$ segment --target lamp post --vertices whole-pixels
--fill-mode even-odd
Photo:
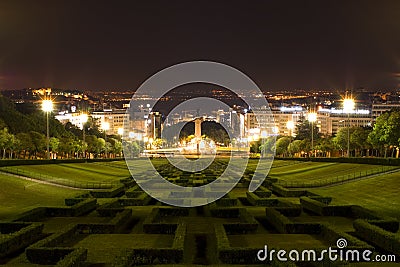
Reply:
[[[289,146],[292,142],[292,132],[295,126],[293,121],[289,120],[291,121],[287,121],[286,126],[289,131],[290,141]],[[291,154],[289,150],[290,156]]]
[[[350,157],[350,113],[354,110],[355,104],[354,100],[351,98],[345,98],[343,101],[343,110],[346,114],[347,113],[348,120],[347,145],[347,157]]]
[[[46,99],[42,101],[42,109],[45,113],[46,111],[46,123],[47,133],[46,137],[47,151],[47,159],[50,159],[49,144],[49,138],[50,140],[49,133],[49,111],[50,113],[53,109],[53,101],[49,99]]]
[[[85,148],[86,144],[85,138],[86,140],[85,133],[85,125],[88,120],[88,115],[84,113],[83,112],[80,116],[81,121],[82,125],[83,133],[83,144],[82,146],[83,158],[86,158],[86,152]]]
[[[311,143],[312,149],[311,147],[312,155],[316,156],[315,155],[314,150],[314,122],[316,122],[317,118],[317,114],[315,113],[309,113],[308,116],[308,121],[311,122],[312,129],[311,133],[312,138]]]
[[[293,121],[289,120],[291,121],[287,121],[286,126],[289,131],[290,141],[292,138],[292,131],[293,131],[295,126]]]
[[[120,134],[121,137],[121,139],[124,132],[124,129],[122,128],[118,128],[117,132],[119,136]]]
[[[107,150],[106,133],[108,129],[109,131],[110,126],[108,122],[104,122],[102,125],[102,128],[104,132],[105,148],[105,159],[107,156]]]

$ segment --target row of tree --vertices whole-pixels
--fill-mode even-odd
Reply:
[[[323,136],[318,133],[318,128],[306,120],[300,120],[296,126],[296,137],[281,136],[276,139],[275,147],[274,148],[272,139],[256,144],[260,151],[265,151],[270,152],[275,148],[276,150],[276,155],[284,157],[295,156],[303,156],[307,157],[312,156],[347,156],[348,144],[350,149],[350,155],[358,157],[368,156],[391,157],[398,157],[398,153],[400,145],[400,110],[392,110],[381,115],[376,121],[373,127],[341,127],[335,136]],[[314,144],[312,147],[312,127],[314,127]]]
[[[106,142],[104,138],[98,137],[95,135],[87,135],[85,141],[69,136],[59,137],[50,137],[49,142],[49,148],[52,158],[59,158],[96,157],[102,156],[105,157],[118,157],[122,156],[122,141],[115,138],[109,137]],[[45,135],[41,133],[34,131],[19,133],[15,135],[9,132],[7,127],[0,130],[0,146],[1,150],[0,155],[1,159],[10,158],[43,158],[47,149],[47,144]]]
[[[0,158],[4,159],[7,158],[45,158],[47,150],[46,131],[46,117],[44,112],[29,104],[20,104],[17,106],[6,98],[0,95]],[[123,142],[119,136],[110,135],[105,137],[104,132],[99,130],[98,123],[94,120],[90,120],[84,125],[86,134],[85,141],[83,141],[83,131],[70,123],[64,125],[54,118],[54,116],[49,116],[49,131],[50,135],[49,144],[49,148],[52,158],[62,158],[117,157],[122,155]],[[139,144],[135,143],[128,146],[133,157],[139,153]]]

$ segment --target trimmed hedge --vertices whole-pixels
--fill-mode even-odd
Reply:
[[[38,207],[23,213],[17,216],[16,219],[12,220],[15,222],[17,221],[26,222],[35,222],[40,221],[47,216],[46,213],[47,208],[43,207]]]
[[[222,224],[215,224],[214,228],[215,230],[215,234],[217,242],[217,249],[218,257],[222,263],[229,264],[241,264],[245,265],[254,264],[261,264],[270,263],[272,266],[279,267],[283,266],[288,267],[297,266],[291,262],[285,262],[282,264],[276,261],[270,262],[260,262],[257,257],[257,253],[261,248],[253,248],[231,247],[225,229]]]
[[[89,212],[97,208],[97,200],[95,199],[83,199],[85,200],[79,202],[76,204],[72,206],[66,207],[47,207],[46,210],[46,216],[51,217],[75,217],[80,216]]]
[[[320,225],[320,230],[321,228],[320,234],[324,239],[330,243],[335,244],[337,240],[341,238],[345,238],[347,241],[347,248],[363,250],[368,249],[374,252],[374,248],[365,242],[347,233],[340,231],[339,231],[330,225],[324,223]]]
[[[182,223],[176,226],[177,227],[174,233],[174,240],[171,248],[142,248],[128,249],[124,251],[121,255],[114,260],[113,266],[123,267],[136,265],[140,265],[147,264],[145,265],[164,264],[177,264],[183,262],[186,231],[186,225]]]
[[[123,195],[125,191],[125,186],[123,185],[115,187],[114,187],[110,189],[96,190],[91,190],[90,193],[93,197],[98,198],[112,198]]]
[[[74,250],[73,248],[56,247],[74,238],[78,233],[78,226],[75,224],[70,224],[63,229],[60,233],[54,234],[44,239],[43,239],[31,246],[26,249],[26,254],[27,258],[31,263],[40,264],[56,264],[59,260],[63,258]]]
[[[97,207],[96,212],[102,217],[112,217],[116,216],[116,214],[123,211],[124,209],[125,208],[121,206],[118,200],[115,200],[112,202],[101,205],[98,209]]]
[[[274,207],[275,209],[283,215],[289,217],[296,217],[300,216],[302,212],[302,208],[301,205],[294,205],[285,207],[284,206],[280,207],[281,206]]]
[[[266,218],[267,222],[273,226],[279,233],[283,234],[288,233],[292,233],[293,231],[293,222],[285,216],[280,213],[280,212],[273,208],[266,208]]]
[[[35,242],[41,238],[44,225],[41,223],[18,223],[10,222],[8,223],[0,223],[0,258],[11,254],[16,251],[25,247]]]
[[[312,212],[322,216],[340,216],[347,217],[352,214],[352,206],[350,205],[336,206],[330,206],[314,199],[307,197],[300,197],[300,202],[304,209]]]
[[[142,194],[138,194],[137,197],[133,198],[126,197],[128,198],[122,198],[118,199],[118,203],[119,202],[121,206],[146,206],[152,199],[147,193],[143,192],[140,193]],[[136,191],[139,192],[141,191]]]
[[[276,198],[262,198],[253,192],[249,192],[247,191],[246,193],[247,199],[249,203],[255,206],[274,206],[278,205],[279,200]]]
[[[189,209],[177,208],[153,208],[151,214],[144,220],[143,225],[143,232],[151,234],[168,234],[175,233],[176,229],[177,229],[178,225],[177,223],[172,223],[162,222],[162,218],[168,216],[189,216]]]
[[[238,199],[233,197],[232,196],[229,192],[228,194],[221,198],[215,201],[215,202],[217,206],[226,207],[232,207],[237,205]]]
[[[230,234],[246,233],[250,232],[254,232],[256,231],[258,227],[258,223],[252,215],[244,208],[240,208],[239,211],[238,217],[241,221],[238,223],[223,223],[223,225],[226,231]]]
[[[244,208],[212,208],[208,211],[210,211],[211,216],[221,218],[238,218],[240,222],[228,223],[222,223],[228,233],[244,233],[256,231],[258,227],[258,223],[252,215]]]
[[[84,266],[83,262],[86,261],[87,257],[87,249],[81,248],[77,248],[75,249],[56,264],[56,267],[77,267]]]
[[[132,217],[132,210],[130,209],[125,209],[121,212],[117,213],[113,219],[112,219],[107,223],[92,223],[78,224],[78,232],[86,234],[107,234],[116,233],[120,231],[131,219]]]
[[[309,195],[309,194],[307,190],[298,190],[288,189],[276,184],[272,184],[272,191],[277,195],[285,197],[298,197],[305,196]]]
[[[364,220],[358,219],[353,222],[353,225],[356,231],[355,234],[361,238],[381,248],[398,256],[400,255],[400,236],[394,233],[385,230]]]

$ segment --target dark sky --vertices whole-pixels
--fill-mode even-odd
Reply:
[[[46,86],[71,89],[105,90],[112,89],[135,89],[152,74],[168,66],[189,60],[211,60],[228,64],[245,72],[264,90],[272,89],[365,87],[369,88],[398,87],[398,77],[396,73],[400,72],[400,1],[357,0],[315,1],[206,1],[84,1],[0,0],[0,89],[11,89]]]

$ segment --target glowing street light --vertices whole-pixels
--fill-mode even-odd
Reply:
[[[104,130],[105,132],[110,129],[110,124],[108,122],[104,122],[102,125],[103,132]]]
[[[49,138],[50,140],[49,133],[49,111],[50,113],[53,109],[53,101],[49,99],[46,99],[42,101],[42,109],[45,113],[46,111],[46,119],[47,133],[46,137],[47,151],[47,159],[50,159],[49,144]]]
[[[122,136],[124,132],[124,129],[122,128],[118,128],[118,130],[117,131],[118,135]]]
[[[314,122],[316,122],[317,118],[317,114],[315,113],[309,113],[308,116],[308,121],[311,122],[312,130],[311,128],[312,132],[312,138],[311,143],[312,147],[311,152],[312,150],[312,155],[314,155]]]
[[[287,121],[286,126],[289,131],[289,135],[292,136],[292,131],[294,130],[295,126],[293,121]]]
[[[343,101],[343,112],[347,113],[348,117],[348,128],[347,145],[347,156],[350,157],[350,113],[354,110],[355,106],[355,104],[354,99],[350,98],[345,98]]]
[[[83,157],[86,158],[86,154],[85,147],[86,143],[85,138],[86,140],[85,133],[85,125],[88,120],[88,115],[84,113],[83,112],[80,116],[81,124],[82,122],[83,138],[83,145],[82,147]]]
[[[42,110],[45,112],[51,112],[53,109],[53,101],[48,99],[46,99],[42,101]]]
[[[354,110],[355,106],[355,104],[354,99],[349,98],[345,98],[343,101],[343,111],[346,113],[350,113]]]

